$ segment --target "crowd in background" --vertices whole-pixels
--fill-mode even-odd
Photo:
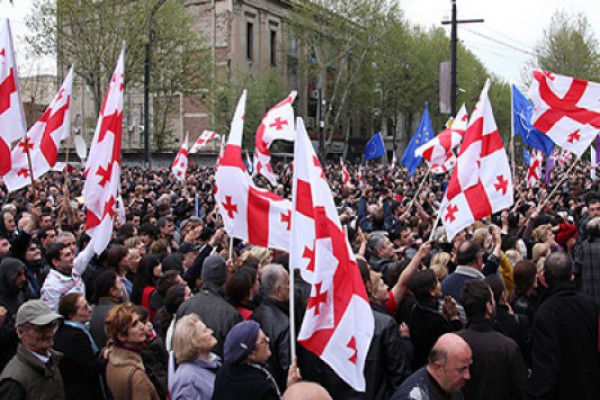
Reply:
[[[184,182],[174,180],[167,169],[151,170],[126,166],[121,174],[124,221],[116,213],[113,240],[101,255],[92,254],[85,228],[86,213],[82,203],[83,170],[48,173],[31,187],[10,194],[0,188],[4,201],[0,214],[0,390],[1,399],[326,399],[600,399],[600,186],[584,165],[553,171],[549,183],[527,188],[524,167],[515,168],[515,206],[476,223],[449,240],[436,217],[449,176],[428,174],[424,167],[410,178],[404,168],[385,165],[347,165],[352,181],[344,186],[338,162],[324,165],[342,223],[355,253],[374,316],[375,330],[365,366],[366,392],[356,392],[315,355],[297,345],[297,359],[291,360],[289,297],[295,298],[296,329],[300,326],[311,295],[311,286],[290,270],[288,253],[234,241],[232,248],[214,200],[214,168],[192,166]],[[292,164],[275,164],[279,184],[270,190],[291,199]],[[268,187],[266,180],[255,178],[258,186]]]

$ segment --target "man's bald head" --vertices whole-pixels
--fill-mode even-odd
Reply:
[[[437,341],[430,352],[427,369],[441,387],[445,390],[450,393],[459,391],[470,377],[469,368],[472,361],[472,353],[471,349],[464,339],[457,335],[452,333],[448,333],[441,336]]]
[[[290,386],[285,392],[283,396],[283,400],[332,400],[332,398],[326,390],[321,386],[315,383],[311,382],[304,381],[300,381]]]

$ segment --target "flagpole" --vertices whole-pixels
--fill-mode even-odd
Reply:
[[[234,237],[230,236],[229,248],[228,253],[228,259],[231,260],[232,260],[233,250],[233,238]]]
[[[29,148],[29,142],[27,134],[24,137],[24,141],[25,145],[27,160],[28,164],[29,174],[31,182],[32,191],[33,195],[33,199],[34,201],[37,197],[34,179],[33,173],[32,162],[30,153]]]
[[[572,164],[569,168],[562,176],[562,177],[550,193],[539,207],[540,211],[548,201],[553,196],[556,191],[568,177],[574,168],[579,162],[581,157],[577,156],[577,158]]]
[[[410,210],[418,195],[421,190],[423,185],[429,176],[430,170],[429,168],[427,172],[425,175],[421,181],[421,182],[415,194],[411,200],[408,207],[407,206],[407,210]]]
[[[510,141],[511,163],[511,167],[513,179],[514,179],[515,175],[515,161],[514,138],[515,134],[514,129],[514,101],[513,84],[511,84],[511,88],[510,92],[511,94],[510,98],[511,102],[511,136]]]

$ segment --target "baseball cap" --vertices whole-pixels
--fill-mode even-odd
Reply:
[[[46,325],[52,322],[63,318],[62,316],[53,312],[51,308],[41,300],[30,300],[20,306],[17,312],[16,321],[16,325],[19,326],[26,324],[42,325]]]

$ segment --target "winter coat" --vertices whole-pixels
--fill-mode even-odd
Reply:
[[[198,315],[208,328],[212,329],[217,340],[217,344],[213,350],[213,352],[221,357],[223,356],[223,345],[226,335],[234,325],[242,321],[241,315],[225,298],[225,291],[220,287],[209,282],[205,282],[201,290],[192,297],[183,303],[179,308],[177,314],[177,319],[189,314],[194,313]]]
[[[481,399],[492,400],[511,400],[522,399],[524,387],[527,377],[527,370],[518,346],[516,342],[503,334],[496,331],[491,321],[478,321],[471,323],[467,329],[458,333],[470,346],[473,356],[473,362],[470,368],[471,377],[466,383],[462,391],[466,400],[477,400]]]
[[[270,339],[269,346],[272,354],[267,362],[266,367],[275,379],[281,392],[285,392],[287,380],[287,374],[290,364],[289,309],[289,304],[265,297],[261,305],[253,311],[251,318],[259,323],[264,333]]]
[[[152,383],[145,372],[143,363],[141,357],[138,353],[121,347],[113,346],[110,353],[106,374],[107,383],[114,400],[159,400],[159,397]]]
[[[66,400],[79,400],[84,392],[87,400],[103,400],[104,396],[101,385],[101,377],[104,372],[106,365],[105,361],[99,357],[98,352],[94,352],[89,338],[83,331],[74,327],[62,323],[54,338],[54,345],[55,349],[62,352],[64,356],[59,366],[64,382]]]
[[[600,400],[600,355],[598,350],[599,340],[599,320],[600,307],[591,297],[577,292],[571,282],[563,282],[550,287],[543,294],[533,323],[532,334],[532,371],[526,387],[527,399],[578,400]]]
[[[168,354],[165,349],[163,340],[159,336],[155,335],[141,350],[141,357],[147,374],[161,399],[165,399],[168,386],[167,382],[168,378],[167,374],[168,368]]]
[[[281,396],[274,379],[266,369],[254,364],[249,364],[245,362],[232,365],[228,364],[223,365],[217,372],[214,387],[214,391],[213,400],[280,400]]]
[[[4,323],[0,327],[0,372],[16,353],[18,343],[18,339],[15,327],[15,320],[18,309],[25,301],[25,294],[24,289],[19,289],[14,286],[13,282],[21,270],[25,269],[24,263],[16,259],[6,258],[3,266],[0,270],[0,306],[6,307],[7,313]]]
[[[463,400],[464,398],[460,392],[456,392],[448,394],[444,391],[429,373],[425,366],[415,372],[405,380],[395,392],[391,398],[391,400],[413,400],[417,399],[430,400]]]
[[[582,292],[594,298],[597,303],[600,304],[600,266],[599,262],[600,258],[600,237],[585,239],[576,249],[574,260],[574,274],[576,278],[577,288]]]
[[[24,346],[19,345],[16,354],[8,364],[0,376],[0,398],[4,400],[14,400],[18,399],[33,400],[63,400],[65,397],[62,377],[58,365],[62,357],[61,353],[53,350],[49,350],[50,356],[49,361],[45,364],[37,357],[29,351]]]
[[[90,322],[90,332],[97,346],[101,349],[106,346],[107,341],[105,329],[105,322],[108,312],[114,307],[120,303],[119,299],[111,297],[101,297],[97,305],[93,307]]]
[[[211,400],[213,396],[214,387],[217,370],[221,367],[221,360],[218,356],[212,355],[215,357],[210,360],[205,360],[197,359],[179,364],[175,372],[171,386],[171,400]]]

